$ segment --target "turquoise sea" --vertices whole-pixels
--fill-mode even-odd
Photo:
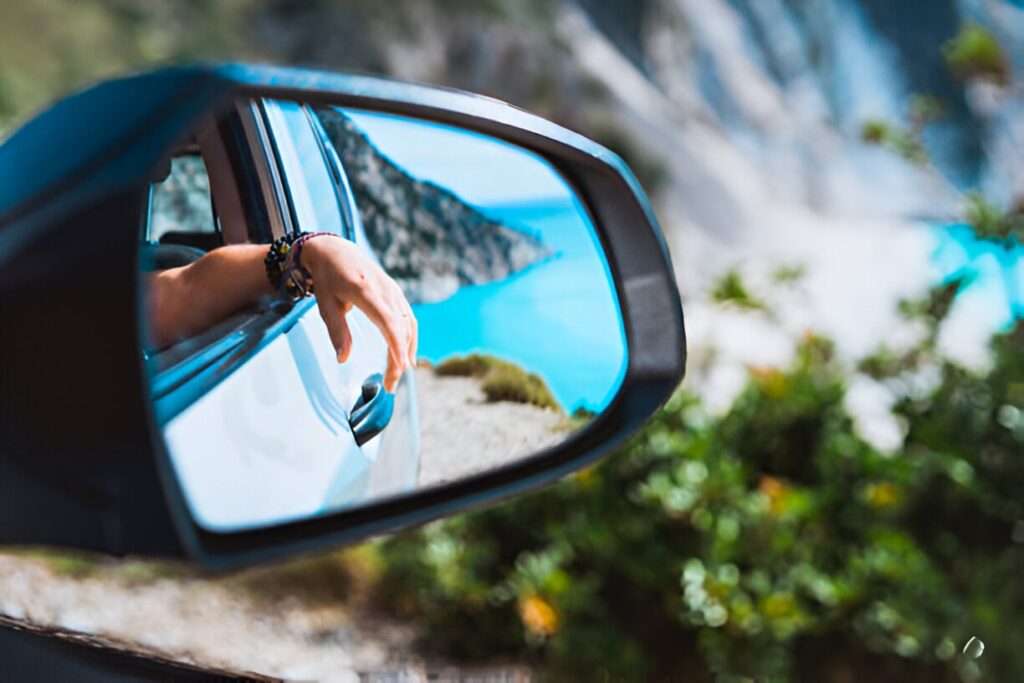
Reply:
[[[963,277],[964,284],[958,296],[984,300],[993,312],[992,318],[998,332],[1008,330],[1017,318],[1024,318],[1024,244],[1014,243],[1008,246],[993,241],[979,240],[968,225],[934,227],[938,243],[933,258],[945,283]]]
[[[587,219],[580,206],[570,199],[479,208],[490,217],[516,229],[539,237],[555,254],[501,281],[462,287],[446,301],[413,306],[420,328],[419,356],[435,363],[455,355],[478,352],[504,358],[542,376],[567,412],[582,407],[597,413],[604,409],[616,393],[626,366],[626,347],[620,312],[607,268]]]

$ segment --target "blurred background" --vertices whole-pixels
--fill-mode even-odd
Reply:
[[[650,194],[670,246],[686,310],[690,357],[685,385],[647,429],[608,461],[539,494],[348,550],[230,576],[210,576],[181,566],[19,549],[0,554],[0,612],[141,644],[181,658],[293,678],[352,681],[379,672],[495,671],[554,680],[606,680],[1012,681],[1024,675],[1024,345],[1024,7],[1019,0],[427,0],[384,3],[371,0],[0,0],[0,139],[53,100],[98,80],[157,64],[210,59],[248,60],[381,74],[495,95],[592,137],[623,156]]]

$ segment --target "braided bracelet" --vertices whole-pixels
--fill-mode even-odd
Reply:
[[[311,239],[318,236],[336,234],[328,232],[302,233],[280,237],[272,243],[264,260],[267,276],[273,288],[294,299],[299,299],[314,293],[311,273],[300,263],[301,251],[304,244]]]

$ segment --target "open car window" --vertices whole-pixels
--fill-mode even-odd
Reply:
[[[209,173],[202,157],[197,151],[173,157],[170,162],[170,172],[165,179],[153,185],[149,220],[146,238],[149,243],[170,244],[186,244],[206,251],[223,243],[211,193]]]
[[[287,193],[282,177],[268,167],[277,164],[271,136],[254,124],[255,110],[249,102],[240,104],[225,120],[209,130],[201,152],[198,145],[172,158],[168,175],[152,186],[141,257],[143,269],[150,272],[190,264],[208,252],[227,244],[243,242],[258,243],[267,241],[267,222],[252,219],[284,211],[277,198]],[[146,357],[151,379],[151,387],[160,419],[169,419],[208,391],[284,328],[290,313],[300,307],[270,298],[237,311],[197,334],[166,347],[146,349]],[[223,225],[218,209],[223,206],[231,214]],[[264,134],[245,134],[246,129]]]
[[[358,218],[342,168],[313,113],[302,104],[270,100],[241,102],[227,119],[200,136],[200,145],[173,158],[169,175],[153,187],[144,250],[158,254],[172,250],[192,250],[187,254],[153,259],[165,268],[183,265],[220,246],[238,242],[263,243],[268,241],[266,225],[255,225],[252,218],[266,215],[273,236],[295,231],[330,232],[353,239]],[[196,401],[286,329],[313,304],[311,300],[293,304],[269,298],[221,320],[200,333],[168,347],[146,351],[159,418],[167,421]]]

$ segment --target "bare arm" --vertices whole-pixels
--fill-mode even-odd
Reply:
[[[312,275],[320,313],[328,329],[339,362],[346,360],[351,350],[351,338],[345,317],[353,306],[360,308],[381,331],[388,343],[389,356],[385,379],[385,387],[392,392],[402,373],[415,362],[417,335],[416,322],[406,298],[397,285],[382,269],[361,253],[355,245],[339,237],[321,236],[308,241],[302,251],[302,263]],[[199,333],[241,308],[274,294],[266,275],[263,260],[267,252],[266,245],[231,245],[214,250],[188,266],[161,271],[147,276],[149,333],[152,342],[160,348]]]
[[[152,343],[159,348],[199,333],[243,307],[274,293],[264,271],[263,260],[268,247],[259,245],[234,245],[213,250],[190,265],[160,271],[148,276],[149,331]]]

